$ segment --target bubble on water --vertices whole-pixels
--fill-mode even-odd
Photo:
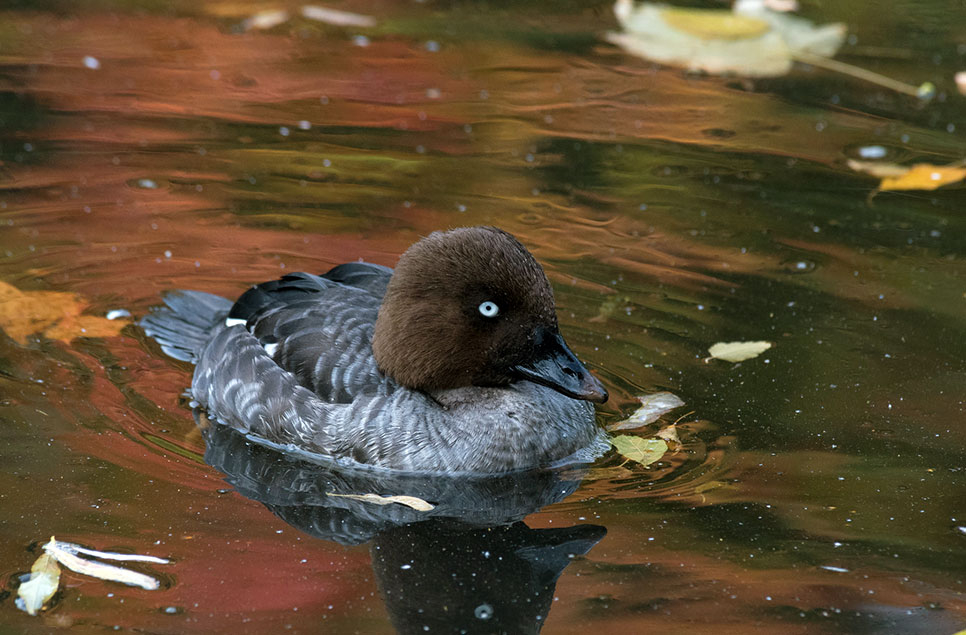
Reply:
[[[477,618],[481,620],[486,620],[490,619],[493,615],[493,607],[489,604],[485,603],[480,605],[475,608],[474,613]]]
[[[884,146],[878,145],[872,145],[868,146],[858,147],[857,152],[860,157],[866,159],[880,159],[886,157],[889,151]]]

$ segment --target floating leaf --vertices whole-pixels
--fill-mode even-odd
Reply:
[[[795,61],[841,73],[925,100],[934,96],[935,88],[930,82],[915,86],[842,62],[831,59],[846,40],[847,28],[842,22],[816,26],[807,20],[784,13],[791,5],[773,0],[737,0],[732,10],[680,8],[646,2],[634,6],[633,0],[617,0],[613,9],[624,33],[607,33],[607,39],[630,53],[656,62],[714,74],[736,74],[748,77],[773,77],[788,74]]]
[[[756,357],[773,346],[772,342],[762,341],[753,341],[745,342],[738,341],[734,342],[720,342],[715,344],[709,348],[709,354],[713,358],[731,362],[739,362]]]
[[[669,446],[680,446],[681,442],[678,434],[676,425],[672,424],[662,429],[656,433],[656,437],[663,439],[667,442]]]
[[[87,305],[77,294],[66,292],[42,291],[22,291],[0,280],[0,326],[9,337],[22,345],[26,345],[28,336],[39,333],[51,339],[67,342],[79,337],[109,337],[118,335],[128,321],[123,319],[109,320],[101,317],[81,314]]]
[[[50,554],[45,553],[36,560],[32,566],[29,580],[21,584],[17,591],[18,598],[17,606],[33,617],[49,601],[58,590],[60,577],[60,568],[56,560]]]
[[[82,553],[118,560],[124,559],[168,563],[163,559],[156,559],[150,556],[133,556],[129,554],[119,554],[89,550],[74,544],[57,541],[52,537],[50,542],[44,545],[45,552],[54,558],[62,565],[75,572],[97,578],[143,588],[147,590],[157,590],[160,586],[160,582],[151,576],[127,569],[82,558],[75,554]]]
[[[386,505],[395,503],[407,506],[418,511],[431,511],[435,506],[422,499],[412,496],[399,495],[387,496],[381,496],[373,493],[363,494],[341,494],[326,492],[327,496],[345,498],[381,505]]]
[[[810,21],[769,10],[762,5],[738,14],[732,11],[679,8],[645,2],[635,7],[632,0],[617,0],[613,11],[625,32],[608,34],[607,39],[631,53],[653,61],[716,74],[733,73],[751,77],[769,77],[787,74],[799,53],[828,57],[834,55],[843,44],[847,30],[844,24],[836,23],[816,28]]]
[[[628,435],[618,435],[610,438],[611,443],[620,454],[626,458],[646,466],[658,461],[668,450],[668,444],[662,439],[649,439]]]
[[[936,166],[928,164],[915,164],[904,175],[884,178],[881,183],[879,189],[884,191],[895,190],[933,190],[945,185],[963,180],[966,176],[966,168],[959,166]]]
[[[286,22],[289,18],[288,11],[272,9],[257,12],[242,22],[242,28],[247,31],[252,29],[267,30]]]
[[[626,419],[610,426],[609,430],[621,430],[638,428],[653,422],[665,413],[676,408],[684,405],[683,401],[675,395],[669,392],[659,392],[637,398],[641,401],[642,406]]]
[[[867,161],[849,160],[847,165],[854,170],[866,173],[881,179],[879,191],[920,190],[928,191],[966,179],[966,166],[962,162],[943,166],[939,166],[923,163],[906,166],[889,163]]]
[[[301,10],[303,17],[328,24],[337,26],[374,27],[377,23],[374,17],[366,15],[337,10],[315,5],[304,5]]]

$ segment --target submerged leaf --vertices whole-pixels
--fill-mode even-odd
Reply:
[[[734,342],[720,342],[715,344],[709,348],[709,354],[713,358],[731,362],[739,362],[756,357],[773,346],[772,342],[762,341],[753,341],[745,342],[738,341]]]
[[[109,320],[101,317],[81,314],[87,305],[77,294],[66,292],[44,291],[22,291],[0,280],[0,326],[9,337],[22,345],[26,345],[28,336],[39,333],[51,339],[67,342],[79,337],[111,337],[119,334],[128,321],[123,319]]]
[[[649,439],[628,435],[612,436],[610,440],[617,451],[626,458],[646,466],[658,461],[668,450],[668,444],[662,439]]]
[[[669,392],[659,392],[644,396],[638,398],[643,405],[626,419],[609,427],[610,430],[619,430],[639,428],[654,421],[667,412],[684,405],[683,401],[675,395]]]
[[[56,560],[45,552],[32,564],[30,579],[20,585],[17,591],[18,599],[17,606],[31,615],[36,615],[41,608],[49,601],[58,590],[60,577],[60,568]]]
[[[341,494],[326,492],[327,496],[345,498],[381,505],[386,505],[395,503],[407,506],[418,511],[431,511],[435,506],[422,499],[412,496],[399,495],[389,496],[382,496],[373,493],[363,494]]]

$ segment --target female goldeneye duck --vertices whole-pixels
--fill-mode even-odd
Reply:
[[[394,269],[362,262],[340,265],[320,276],[300,272],[252,287],[235,302],[196,290],[167,293],[164,307],[146,316],[140,323],[169,356],[196,363],[190,394],[214,420],[261,440],[351,462],[406,471],[449,473],[499,473],[555,464],[601,441],[591,402],[605,402],[608,393],[571,352],[559,332],[552,290],[542,268],[524,246],[507,233],[493,227],[474,227],[434,233],[409,247]]]

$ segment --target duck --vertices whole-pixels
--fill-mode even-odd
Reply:
[[[163,304],[141,318],[140,327],[171,357],[195,364],[188,397],[216,425],[226,425],[258,443],[355,467],[439,474],[499,474],[558,465],[606,446],[592,404],[607,401],[607,390],[574,354],[560,333],[552,288],[541,265],[520,241],[500,228],[480,226],[434,232],[414,243],[401,255],[395,268],[360,261],[338,265],[322,275],[298,272],[252,286],[234,301],[202,291],[176,290],[163,295]]]

